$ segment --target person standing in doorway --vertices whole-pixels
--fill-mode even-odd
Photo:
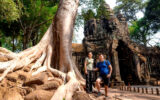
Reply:
[[[92,75],[93,77],[92,73],[93,75],[93,69],[94,59],[91,57],[93,56],[91,51],[90,53],[89,51],[88,55],[89,56],[85,58],[84,66],[86,78],[86,89],[87,93],[92,93],[92,83],[93,85],[92,80]]]
[[[100,90],[100,84],[103,80],[104,84],[105,90],[105,97],[108,97],[108,88],[111,75],[112,71],[112,67],[109,61],[110,60],[106,60],[105,61],[104,56],[105,55],[101,54],[99,56],[99,62],[97,64],[95,69],[93,70],[95,71],[99,71],[100,75],[97,79],[96,81],[96,85],[98,92],[98,96],[100,96],[101,95]]]

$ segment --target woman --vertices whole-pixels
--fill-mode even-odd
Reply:
[[[88,55],[89,56],[85,58],[84,66],[86,78],[86,89],[87,93],[91,93],[92,91],[92,78],[93,74],[92,76],[93,68],[94,59],[92,57],[92,52],[89,52]]]

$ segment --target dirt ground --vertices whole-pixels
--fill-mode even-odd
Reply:
[[[104,88],[101,89],[102,96],[98,97],[97,96],[96,98],[97,94],[96,92],[88,95],[90,95],[90,96],[96,100],[160,100],[160,96],[148,94],[137,93],[126,91],[121,91],[117,89],[115,89],[109,88],[109,91],[108,96],[110,97],[106,98],[104,96]]]

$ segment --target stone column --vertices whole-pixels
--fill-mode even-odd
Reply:
[[[116,50],[116,49],[118,46],[118,40],[117,39],[113,39],[112,48],[112,61],[113,65],[112,63],[113,68],[113,72],[112,76],[113,74],[113,79],[115,79],[115,80],[120,82],[121,81],[120,70],[119,64],[118,53]]]
[[[133,58],[135,59],[133,59],[135,64],[137,77],[138,77],[141,82],[141,71],[139,59],[137,55],[135,54]]]
[[[120,70],[119,65],[118,52],[116,50],[112,50],[112,60],[113,64],[112,65],[113,69],[113,73],[112,76],[113,74],[113,79],[115,79],[115,80],[120,82],[121,81]]]

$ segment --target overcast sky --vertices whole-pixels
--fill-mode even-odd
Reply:
[[[76,31],[74,32],[76,37],[77,43],[82,43],[82,41],[84,37],[83,30],[84,32],[84,27],[82,26],[83,27],[79,27],[78,31]],[[152,38],[154,38],[149,42],[151,45],[155,45],[156,42],[160,42],[160,32],[158,32],[158,33],[151,37]],[[112,9],[116,6],[116,0],[105,0],[107,4],[109,4]],[[136,14],[138,18],[142,18],[143,17],[143,13],[140,12]],[[77,9],[80,11],[81,11],[81,8]]]

